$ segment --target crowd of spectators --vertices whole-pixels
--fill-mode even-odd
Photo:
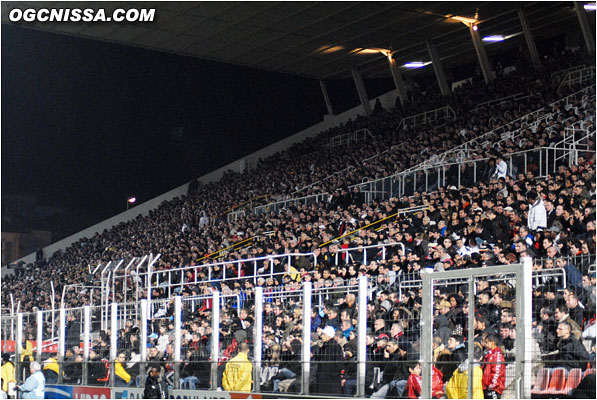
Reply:
[[[189,272],[179,293],[183,299],[217,290],[240,295],[227,300],[221,310],[219,384],[227,361],[243,343],[253,344],[254,286],[264,286],[263,351],[262,389],[297,391],[302,380],[301,348],[308,343],[312,354],[310,385],[313,394],[356,394],[356,280],[361,274],[370,277],[373,301],[368,304],[367,367],[366,388],[371,397],[416,396],[420,391],[419,338],[420,290],[401,291],[400,281],[419,281],[422,268],[440,271],[517,263],[526,255],[535,258],[535,269],[564,269],[566,275],[538,276],[534,280],[533,333],[542,364],[586,369],[595,356],[595,152],[583,152],[573,166],[564,157],[546,177],[537,177],[538,167],[515,171],[501,170],[502,155],[516,150],[556,144],[570,125],[592,131],[595,104],[594,95],[587,101],[575,100],[571,109],[558,104],[544,111],[552,116],[536,129],[523,130],[519,141],[505,141],[496,154],[479,147],[477,158],[494,157],[477,181],[463,179],[460,189],[451,184],[365,204],[363,194],[346,186],[363,180],[393,174],[546,105],[577,88],[558,93],[550,80],[552,68],[540,72],[502,76],[495,85],[466,88],[441,102],[431,95],[426,108],[417,97],[405,110],[382,111],[339,128],[336,133],[367,126],[376,135],[373,141],[341,150],[324,148],[325,134],[262,161],[255,172],[225,174],[220,182],[197,187],[188,196],[166,202],[154,211],[80,242],[3,280],[2,302],[6,305],[8,292],[21,302],[21,310],[50,309],[51,295],[47,282],[54,281],[60,294],[62,285],[79,283],[84,275],[91,285],[98,277],[87,276],[89,264],[160,252],[156,275],[175,267],[193,265],[198,259],[246,238],[259,237],[250,247],[227,252],[226,259],[237,260],[268,255],[312,252],[314,256],[292,256],[293,274],[269,277],[269,262],[230,264],[211,270],[212,279],[241,274],[242,280],[208,282],[204,269]],[[512,390],[512,376],[495,366],[512,360],[515,340],[514,284],[506,279],[497,283],[482,279],[477,283],[474,342],[486,353],[473,356],[484,363],[481,386],[487,398]],[[434,394],[441,396],[452,380],[466,372],[466,339],[469,307],[464,286],[447,286],[436,291]],[[204,389],[210,385],[211,302],[203,300],[196,304],[184,300],[181,386]],[[89,357],[96,365],[87,382],[95,384],[107,374],[101,359],[108,356],[110,335],[118,334],[119,352],[115,367],[117,385],[134,385],[144,373],[139,354],[139,321],[129,321],[120,332],[101,331]],[[157,287],[152,297],[163,300],[164,307],[150,320],[148,362],[162,364],[166,380],[174,387],[173,298]],[[252,197],[267,194],[281,198],[307,185],[311,188],[300,193],[333,192],[329,202],[296,206],[263,216],[251,215],[229,223],[224,212]],[[457,109],[459,117],[439,127],[395,130],[403,114],[447,103]],[[302,337],[302,306],[299,289],[303,281],[311,281],[319,300],[311,316],[312,336]],[[481,101],[521,91],[521,87],[535,95],[521,102],[468,115],[465,111]],[[70,348],[66,378],[80,383],[80,375],[76,320],[69,316]],[[75,307],[92,302],[89,291],[67,294],[66,303]],[[387,243],[387,250],[371,249],[342,253],[342,249]],[[424,211],[393,216],[400,209],[425,205]],[[283,260],[272,267],[276,273],[290,270]],[[112,301],[123,301],[123,287],[118,285]],[[324,181],[327,175],[354,166],[346,173]],[[335,241],[331,240],[357,229],[357,233]],[[378,154],[370,163],[361,165],[361,160]],[[25,338],[34,332],[31,325],[25,331]],[[594,138],[586,143],[594,151]]]

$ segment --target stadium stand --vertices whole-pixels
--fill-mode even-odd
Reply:
[[[263,160],[250,172],[226,174],[219,182],[197,187],[187,196],[164,203],[152,213],[79,242],[2,280],[2,306],[19,303],[19,312],[46,310],[59,303],[69,307],[65,346],[70,351],[56,372],[58,380],[77,384],[142,386],[147,365],[142,359],[162,365],[165,379],[172,388],[193,389],[221,388],[226,362],[236,354],[240,343],[248,343],[253,355],[261,349],[253,386],[263,392],[357,395],[357,353],[362,339],[366,350],[365,394],[375,398],[415,396],[421,392],[419,361],[423,272],[474,269],[521,263],[524,257],[533,257],[533,308],[534,396],[564,396],[576,389],[586,371],[595,371],[595,86],[592,82],[561,86],[557,71],[584,63],[586,57],[576,52],[547,60],[539,73],[521,64],[510,74],[500,74],[490,87],[479,82],[460,88],[447,98],[436,95],[414,98],[404,107],[380,110]],[[509,276],[489,276],[476,280],[475,302],[471,310],[464,282],[440,286],[435,292],[433,397],[443,396],[443,385],[474,366],[463,345],[471,341],[486,352],[480,362],[484,395],[515,398],[516,284]],[[37,331],[43,338],[54,339],[60,330],[58,319],[41,323],[28,313],[22,337],[32,339]],[[404,125],[403,117],[447,106],[451,107],[457,116],[417,126]],[[360,275],[368,277],[367,338],[357,338]],[[92,349],[85,369],[79,355],[85,305],[91,305]],[[332,136],[368,128],[373,138],[337,148],[325,146]],[[119,309],[122,326],[114,327],[108,303],[126,303]],[[151,298],[146,323],[136,311],[139,299]],[[311,306],[307,308],[301,287],[306,281],[312,284]],[[378,190],[372,182],[386,179],[396,183],[391,190]],[[304,308],[310,310],[310,338],[304,335]],[[251,200],[265,196],[274,204],[247,207]],[[475,338],[467,338],[468,317],[474,313]],[[309,376],[301,360],[305,349],[310,354]],[[261,325],[262,342],[255,339],[254,325]],[[476,105],[496,100],[499,105],[480,109]],[[279,207],[275,202],[305,198]],[[512,95],[522,92],[526,95],[512,101]],[[221,304],[212,303],[217,291]],[[147,345],[138,343],[146,333]],[[3,332],[10,331],[3,320]]]

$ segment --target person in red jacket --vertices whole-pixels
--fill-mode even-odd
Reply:
[[[497,335],[493,334],[488,334],[483,342],[486,352],[482,362],[483,370],[483,376],[482,381],[485,399],[499,399],[505,387],[505,373],[506,369],[504,356],[501,350],[497,345],[498,341]]]

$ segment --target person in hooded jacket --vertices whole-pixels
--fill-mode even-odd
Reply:
[[[446,385],[446,396],[450,399],[464,399],[468,398],[468,384],[469,360],[465,358],[459,365]],[[479,364],[478,364],[483,357],[483,351],[479,345],[475,344],[473,371],[473,393],[471,398],[476,399],[484,399],[483,388],[483,372]]]

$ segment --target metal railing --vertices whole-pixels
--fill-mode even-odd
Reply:
[[[478,104],[475,108],[468,111],[471,112],[477,112],[485,108],[493,106],[499,106],[513,102],[522,100],[538,95],[532,93],[530,94],[522,92],[516,94],[507,96],[497,99],[495,99]]]
[[[552,108],[556,105],[570,106],[573,99],[581,98],[595,89],[595,84],[592,85],[573,93],[553,102],[546,106],[531,112],[521,117],[511,121],[480,136],[474,138],[447,151],[437,155],[433,155],[427,160],[402,172],[410,172],[428,168],[431,166],[436,166],[449,159],[462,159],[469,156],[471,152],[480,146],[490,141],[494,136],[506,134],[506,137],[512,138],[517,136],[511,132],[509,127],[513,126],[514,124],[533,123],[537,126],[537,121],[548,108]],[[544,115],[542,119],[547,118]],[[516,130],[520,132],[521,128]]]
[[[581,84],[587,82],[592,82],[595,80],[595,76],[596,70],[595,66],[590,66],[588,67],[571,71],[563,78],[558,88],[559,91],[565,86],[571,86],[575,84]]]
[[[551,80],[554,82],[559,82],[571,72],[583,69],[585,68],[585,64],[583,64],[575,66],[554,72],[551,75]]]
[[[317,204],[328,200],[331,194],[325,193],[318,193],[320,194],[315,194],[301,197],[282,200],[253,208],[249,212],[256,215],[259,215],[272,212],[278,212],[290,206],[306,205]]]
[[[435,122],[441,121],[445,121],[456,117],[455,111],[449,106],[445,106],[439,108],[403,118],[398,126],[397,130],[407,127],[411,127],[410,128],[428,124]]]
[[[363,142],[373,138],[373,134],[371,133],[369,129],[365,128],[353,132],[337,135],[329,139],[326,147],[331,149],[336,147],[343,146],[347,146],[354,143]]]

